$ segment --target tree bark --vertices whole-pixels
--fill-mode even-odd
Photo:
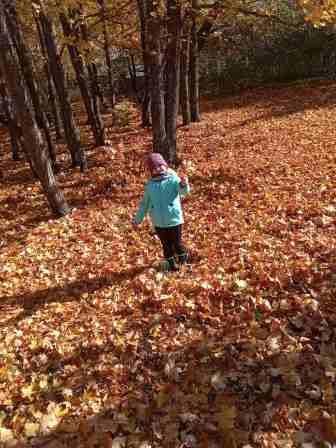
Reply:
[[[37,124],[35,116],[32,112],[31,105],[27,103],[25,96],[19,67],[16,59],[13,54],[12,42],[8,32],[3,3],[0,1],[0,67],[5,78],[9,93],[15,104],[18,116],[29,150],[29,155],[33,168],[40,180],[50,206],[54,213],[63,216],[68,213],[70,209],[61,191],[57,186],[48,152],[46,150],[42,136]]]
[[[100,7],[101,16],[103,25],[104,45],[105,60],[106,62],[108,78],[109,92],[110,103],[113,110],[115,105],[116,101],[115,80],[114,82],[113,75],[112,64],[110,52],[110,48],[108,34],[106,19],[107,13],[107,9],[106,0],[97,0]]]
[[[38,125],[43,131],[47,143],[50,156],[53,166],[56,162],[56,149],[51,137],[47,118],[35,80],[35,71],[34,71],[32,55],[30,49],[26,46],[19,23],[17,18],[15,1],[9,0],[5,0],[4,3],[6,19],[8,26],[8,30],[11,36],[12,40],[16,42],[16,48],[21,69],[31,97]]]
[[[6,122],[5,124],[8,129],[9,134],[11,143],[12,153],[12,157],[14,161],[20,160],[20,141],[22,137],[22,132],[15,118],[13,107],[9,98],[6,88],[4,80],[2,79],[2,75],[0,75],[0,95],[2,103],[4,113],[6,118]]]
[[[150,127],[151,125],[150,113],[151,105],[151,98],[149,90],[149,75],[148,64],[144,62],[144,91],[142,101],[142,113],[141,111],[142,125],[144,127]]]
[[[200,53],[206,44],[208,40],[210,34],[211,34],[215,20],[211,20],[205,20],[197,33],[198,39],[198,49],[199,53]]]
[[[138,103],[141,103],[141,99],[139,95],[138,85],[137,81],[137,77],[136,66],[134,56],[132,53],[128,58],[128,68],[129,74],[131,81],[133,90]]]
[[[79,136],[79,130],[76,128],[66,85],[65,73],[58,52],[55,40],[52,23],[50,19],[43,11],[41,6],[38,12],[38,17],[40,21],[49,61],[49,65],[59,101],[65,136],[70,152],[73,166],[79,166],[82,172],[87,168],[87,162],[85,154],[81,146]]]
[[[90,87],[96,102],[97,101],[99,100],[99,107],[100,112],[101,110],[106,111],[107,107],[106,103],[105,102],[103,93],[100,82],[99,81],[98,75],[98,71],[97,67],[95,63],[89,63],[87,68],[88,68],[89,77],[90,81]],[[98,103],[95,107],[94,105],[94,110],[98,109]]]
[[[183,121],[183,125],[188,125],[191,121],[190,96],[189,81],[190,55],[191,26],[190,20],[186,17],[185,22],[183,29],[181,56],[181,66],[180,89],[180,100],[182,116]]]
[[[153,138],[153,151],[161,153],[166,160],[169,161],[169,150],[165,126],[165,109],[164,94],[163,71],[163,52],[161,43],[162,41],[162,21],[157,10],[157,4],[152,0],[147,0],[148,9],[147,22],[148,32],[147,47],[150,81],[151,103],[152,128]]]
[[[190,98],[191,120],[193,122],[200,122],[200,110],[199,106],[200,102],[199,93],[199,58],[198,37],[196,19],[194,16],[191,31],[190,61]],[[194,10],[198,10],[198,0],[193,0],[192,5]]]
[[[143,60],[144,68],[144,91],[142,101],[142,127],[148,127],[151,125],[150,118],[150,84],[149,61],[147,45],[148,33],[146,18],[147,16],[146,5],[146,0],[138,0],[138,7],[140,22],[140,27],[141,43]]]
[[[34,15],[36,24],[38,32],[40,47],[44,60],[44,69],[47,80],[48,86],[48,99],[50,107],[51,112],[53,117],[53,122],[55,129],[56,137],[59,141],[62,137],[61,130],[61,121],[56,98],[55,87],[49,65],[48,54],[47,56],[46,45],[44,39],[43,33],[41,29],[41,24],[35,13]]]
[[[181,37],[182,23],[181,8],[177,0],[167,0],[167,27],[168,35],[167,58],[167,62],[165,66],[165,78],[166,82],[165,103],[165,124],[169,150],[169,154],[168,159],[170,163],[174,164],[177,158],[176,137],[178,112],[179,108],[180,67],[181,47]]]
[[[75,45],[69,44],[67,46],[70,57],[76,76],[77,81],[85,106],[89,122],[91,126],[95,141],[96,146],[102,146],[105,144],[104,137],[104,128],[102,119],[99,111],[94,112],[94,99],[92,93],[89,89],[85,74],[85,67],[83,61],[79,52]],[[64,13],[60,13],[60,19],[65,37],[72,37],[74,36],[72,28],[68,18]]]
[[[102,91],[100,87],[98,76],[98,72],[96,64],[93,62],[86,61],[86,66],[88,77],[89,87],[91,91],[93,108],[94,112],[100,117],[100,108],[105,111],[106,107]],[[89,41],[89,34],[87,25],[85,21],[82,21],[80,28],[81,30],[81,35],[83,40],[88,43]],[[90,58],[90,54],[87,49],[84,53],[87,60]],[[98,99],[100,103],[98,106]],[[79,6],[82,8],[82,5]]]

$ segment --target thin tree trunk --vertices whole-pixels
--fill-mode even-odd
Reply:
[[[106,0],[97,0],[99,5],[102,19],[103,26],[104,46],[105,59],[107,68],[108,80],[109,92],[109,96],[112,109],[114,108],[116,101],[115,83],[113,77],[112,62],[111,60],[110,49],[107,26],[106,20],[107,10]]]
[[[199,60],[198,37],[196,19],[194,16],[191,31],[191,36],[190,59],[190,98],[191,120],[193,122],[200,122],[200,110],[199,105],[200,101],[199,94]],[[198,9],[198,0],[193,0],[192,5],[194,9]]]
[[[20,160],[20,141],[22,134],[21,130],[15,118],[13,107],[10,101],[6,88],[4,80],[2,80],[0,75],[0,95],[3,109],[6,119],[6,126],[8,130],[10,136],[12,152],[12,157],[14,161]]]
[[[165,113],[164,94],[163,71],[163,53],[161,44],[162,36],[162,26],[160,17],[157,10],[157,4],[154,5],[154,0],[148,0],[148,13],[147,24],[148,30],[147,49],[149,68],[150,81],[151,103],[152,128],[153,138],[153,151],[161,153],[167,161],[169,158],[169,150],[165,126]],[[143,1],[147,0],[139,0]]]
[[[97,67],[95,63],[89,63],[88,66],[89,75],[90,77],[91,89],[95,98],[99,100],[100,111],[101,110],[105,111],[107,110],[107,106],[105,102],[103,93],[100,82],[99,83],[98,71]]]
[[[132,87],[138,103],[141,103],[141,100],[139,94],[137,80],[136,66],[135,63],[134,55],[133,54],[129,56],[128,61],[128,68],[130,79],[131,79]]]
[[[99,125],[99,126],[103,133],[102,140],[104,143],[104,126],[103,121],[101,117],[101,111],[100,107],[105,108],[102,97],[100,97],[99,86],[98,82],[97,71],[94,64],[89,64],[88,68],[89,72],[90,80],[90,86],[92,94],[92,102],[93,112]],[[98,103],[100,98],[100,104]]]
[[[181,55],[181,65],[180,88],[180,99],[181,109],[183,121],[183,125],[188,125],[191,121],[190,99],[189,78],[190,56],[190,38],[191,40],[190,20],[185,18],[185,24],[183,30],[182,44]]]
[[[82,172],[87,168],[87,162],[85,154],[81,147],[79,135],[79,130],[76,128],[69,98],[64,71],[56,45],[52,23],[49,17],[43,12],[42,7],[39,8],[38,15],[41,25],[49,61],[49,65],[59,101],[65,136],[70,152],[73,166],[79,166]]]
[[[43,131],[47,143],[50,156],[53,166],[56,162],[56,149],[51,137],[47,118],[35,80],[35,75],[34,71],[32,55],[29,48],[25,44],[17,17],[15,1],[9,0],[5,0],[4,2],[6,14],[6,18],[8,26],[8,30],[11,35],[12,40],[16,42],[16,47],[22,72],[30,94],[38,125]]]
[[[208,40],[210,34],[213,28],[215,21],[216,16],[217,18],[217,12],[214,18],[213,16],[211,20],[206,19],[202,24],[197,34],[198,38],[198,49],[199,53],[202,51]],[[217,9],[220,10],[220,9],[221,8]]]
[[[86,65],[88,75],[89,87],[91,91],[93,108],[95,112],[100,118],[100,106],[104,111],[106,108],[98,77],[98,72],[96,64],[93,62],[87,62]],[[85,42],[89,43],[89,36],[87,24],[84,20],[80,26],[82,38]],[[90,55],[89,51],[85,51],[85,55],[86,59],[89,59]],[[98,106],[98,99],[101,102]]]
[[[49,65],[49,61],[44,40],[43,31],[42,33],[40,21],[38,19],[34,13],[34,15],[39,37],[40,48],[44,59],[44,69],[47,80],[48,86],[48,98],[53,119],[53,123],[55,128],[56,137],[59,141],[62,137],[61,130],[61,121],[57,103],[54,83],[52,77]]]
[[[102,146],[105,144],[104,137],[104,127],[98,107],[96,113],[94,110],[94,99],[92,93],[89,89],[85,74],[85,67],[78,49],[73,44],[68,44],[67,46],[72,64],[75,72],[77,81],[85,106],[89,122],[91,126],[95,141],[96,146]],[[67,17],[64,13],[60,13],[60,19],[64,34],[68,38],[73,36],[71,25]]]
[[[168,159],[170,163],[174,164],[177,158],[176,137],[178,112],[179,108],[180,67],[181,45],[181,33],[182,25],[181,8],[176,0],[167,0],[167,13],[168,19],[167,26],[168,36],[167,59],[165,74],[166,83],[165,104],[165,124],[169,150],[169,155]]]
[[[50,206],[54,213],[63,216],[69,213],[70,209],[62,193],[57,186],[48,152],[46,150],[42,136],[37,124],[36,119],[31,109],[31,105],[27,103],[17,61],[13,54],[12,43],[9,36],[6,24],[3,3],[0,2],[0,67],[5,78],[9,93],[15,103],[18,116],[29,150],[29,155],[32,165],[40,180]]]
[[[31,160],[29,156],[29,146],[25,138],[24,138],[21,126],[19,123],[18,115],[16,110],[16,106],[8,93],[8,89],[6,87],[5,78],[1,71],[1,66],[0,68],[0,79],[2,79],[2,82],[0,82],[0,87],[2,91],[0,96],[3,96],[3,104],[4,108],[7,118],[7,122],[6,124],[9,130],[12,147],[12,152],[13,160],[20,160],[20,156],[19,152],[23,151],[22,152],[26,161],[28,162],[32,170],[34,177],[38,179],[38,177],[32,165]],[[26,86],[21,79],[25,103],[28,104],[30,100]],[[13,42],[11,41],[13,49],[14,47]],[[15,58],[15,54],[12,54],[12,57]]]
[[[48,100],[50,107],[52,115],[52,120],[55,130],[56,137],[57,141],[62,139],[60,114],[58,108],[56,97],[55,88],[51,75],[48,64],[46,60],[44,67],[48,85]]]
[[[140,20],[141,42],[143,61],[144,67],[144,91],[142,101],[142,127],[148,127],[151,125],[150,120],[150,82],[149,65],[149,61],[147,49],[147,38],[148,34],[146,18],[147,17],[146,2],[145,0],[138,0],[138,4],[139,16]]]
[[[149,89],[149,74],[148,65],[146,62],[144,65],[144,92],[142,102],[142,111],[141,115],[142,119],[142,126],[145,127],[149,127],[151,126],[150,113],[151,99]]]

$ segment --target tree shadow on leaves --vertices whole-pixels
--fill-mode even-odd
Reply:
[[[26,293],[21,295],[7,296],[0,297],[0,309],[5,309],[12,306],[19,307],[23,310],[17,315],[4,322],[5,325],[15,325],[21,320],[32,315],[40,309],[51,303],[63,303],[70,302],[81,299],[83,294],[92,294],[101,289],[110,286],[119,284],[126,280],[129,280],[141,274],[151,266],[149,264],[118,272],[114,272],[92,279],[82,278],[70,283],[63,285],[36,291],[32,293]]]
[[[51,212],[42,208],[40,204],[34,207],[27,202],[27,198],[25,196],[17,195],[18,196],[8,198],[0,201],[0,219],[4,223],[0,225],[1,238],[0,245],[0,249],[14,243],[23,243],[30,231],[42,223],[54,218]]]
[[[309,110],[332,108],[336,105],[335,92],[335,83],[327,87],[324,85],[315,84],[299,87],[294,94],[293,87],[272,88],[264,87],[261,89],[254,89],[246,94],[226,98],[219,102],[217,98],[213,103],[211,100],[204,110],[207,112],[221,111],[224,109],[232,109],[247,108],[253,106],[262,111],[259,115],[257,112],[255,116],[226,127],[232,130],[246,126],[254,123],[260,121],[281,118]]]

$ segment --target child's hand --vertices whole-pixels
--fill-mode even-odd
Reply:
[[[188,183],[188,177],[184,175],[180,177],[181,180],[180,185],[183,187],[187,185]]]

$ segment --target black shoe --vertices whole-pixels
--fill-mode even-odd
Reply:
[[[178,265],[177,265],[174,257],[170,257],[172,258],[167,259],[168,266],[168,270],[171,271],[178,271],[179,269]]]
[[[171,258],[164,260],[161,264],[161,270],[166,272],[170,271],[171,272],[178,271],[179,269],[178,265],[176,263],[174,258],[172,256]]]
[[[177,261],[179,264],[183,264],[187,263],[188,259],[188,253],[182,253],[184,254],[179,254],[177,257]]]

